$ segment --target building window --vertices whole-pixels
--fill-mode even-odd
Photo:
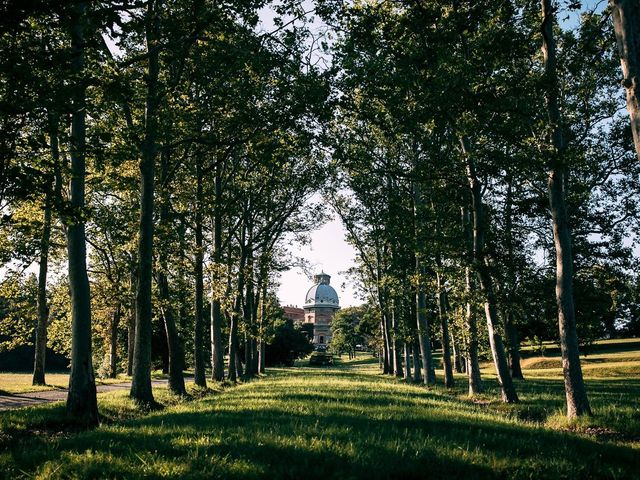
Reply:
[[[319,342],[320,344],[324,344],[324,336],[320,336],[319,338]]]

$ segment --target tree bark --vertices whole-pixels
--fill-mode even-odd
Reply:
[[[422,378],[425,385],[431,385],[435,384],[435,369],[433,361],[430,341],[429,336],[429,327],[426,309],[426,294],[422,285],[425,273],[422,257],[425,249],[424,242],[419,227],[422,216],[422,212],[423,200],[419,184],[414,182],[413,192],[414,198],[414,216],[416,228],[415,234],[417,250],[416,255],[416,272],[418,280],[416,287],[416,316],[418,343],[419,343],[422,360],[423,373]]]
[[[174,312],[171,305],[170,290],[166,271],[167,265],[165,255],[161,253],[159,256],[159,267],[157,275],[158,289],[158,297],[161,307],[161,314],[165,328],[167,342],[169,362],[168,363],[168,384],[169,388],[174,394],[181,395],[185,395],[186,391],[183,372],[184,366],[184,359],[181,340],[180,340],[176,324]]]
[[[453,374],[451,358],[451,342],[449,332],[446,292],[441,273],[437,273],[438,305],[441,328],[442,352],[442,358],[444,374],[444,386],[447,388],[452,388],[455,382]]]
[[[136,280],[137,274],[135,266],[131,264],[130,281],[131,303],[128,319],[127,330],[128,330],[127,335],[127,376],[132,376],[135,344],[136,307]]]
[[[243,294],[245,286],[245,275],[246,253],[244,249],[241,250],[236,296],[234,309],[231,315],[230,322],[229,345],[229,371],[228,376],[231,382],[236,382],[241,366],[239,359],[238,324],[239,319],[242,314]],[[244,231],[242,235],[244,241]]]
[[[472,302],[468,300],[466,306],[466,323],[468,330],[469,338],[469,342],[467,360],[467,369],[469,385],[469,396],[473,396],[477,394],[482,393],[484,389],[482,383],[478,355],[478,340],[477,321],[473,309]],[[469,296],[473,292],[470,268],[466,266],[465,271],[465,290]]]
[[[556,69],[556,59],[555,42],[553,34],[554,14],[550,0],[541,0],[544,68],[546,88],[545,100],[549,122],[552,129],[552,147],[551,158],[548,164],[548,189],[552,219],[553,236],[556,255],[556,296],[566,398],[567,404],[567,417],[572,418],[584,415],[592,415],[586,392],[580,363],[573,293],[573,273],[571,236],[564,189],[566,166],[565,158],[566,144],[562,128],[562,120],[558,103],[558,81]]]
[[[168,277],[168,265],[169,235],[173,230],[170,215],[171,208],[169,195],[170,151],[166,150],[161,153],[160,184],[160,212],[158,226],[158,236],[160,240],[157,261],[157,272],[158,296],[161,316],[164,324],[168,351],[168,387],[175,395],[185,395],[186,391],[183,372],[184,368],[184,355],[182,342],[179,335],[176,323],[174,310],[171,301],[171,294]]]
[[[71,161],[70,205],[72,214],[67,230],[67,243],[72,316],[71,369],[66,407],[69,416],[86,425],[98,425],[98,415],[96,391],[92,360],[91,311],[89,278],[87,272],[84,210],[85,206],[85,183],[86,167],[85,163],[86,143],[86,79],[84,78],[87,19],[87,3],[79,2],[72,6],[71,42],[72,58],[71,65],[72,81],[76,83],[72,91],[72,118],[70,155]]]
[[[114,310],[110,327],[110,333],[109,364],[109,378],[116,378],[117,374],[117,357],[118,335],[118,329],[121,317],[121,305],[118,301]]]
[[[222,315],[220,301],[215,294],[213,284],[216,279],[212,279],[212,283],[211,300],[212,304],[211,313],[211,344],[212,366],[212,380],[221,382],[224,378],[224,350],[222,338]],[[216,165],[215,174],[215,202],[213,212],[213,246],[212,261],[219,267],[221,262],[222,236],[222,216],[221,211],[222,189],[222,181],[220,171],[220,165]]]
[[[37,303],[38,319],[36,329],[34,364],[32,385],[46,385],[45,372],[47,337],[47,331],[49,316],[49,308],[47,300],[47,286],[48,264],[50,245],[53,203],[57,196],[61,187],[58,174],[52,174],[46,188],[44,204],[43,227],[40,245]],[[59,162],[58,125],[57,120],[51,120],[51,130],[50,135],[52,163],[57,173]]]
[[[509,356],[509,364],[512,378],[519,379],[524,379],[523,373],[521,368],[520,355],[519,351],[520,345],[517,329],[513,321],[511,312],[505,312],[505,333],[508,342]]]
[[[612,10],[612,18],[620,57],[623,76],[622,84],[626,90],[627,108],[630,116],[633,141],[638,160],[640,160],[640,3],[636,0],[609,0]]]
[[[403,377],[402,356],[400,351],[398,337],[397,312],[396,313],[397,306],[395,305],[396,301],[394,301],[394,304],[391,309],[391,347],[393,354],[393,374],[397,377]]]
[[[194,383],[199,386],[205,388],[207,385],[206,380],[204,346],[204,317],[203,313],[204,293],[204,256],[203,233],[203,217],[202,213],[203,205],[203,185],[202,160],[200,156],[196,159],[196,191],[195,214],[195,252],[194,265],[195,287],[195,295],[194,312],[195,316],[194,335]]]
[[[409,346],[408,342],[404,342],[404,379],[408,381],[412,380],[411,362],[411,358]],[[350,359],[351,357],[351,349],[350,351]]]
[[[469,149],[468,142],[465,138],[461,138],[461,147],[465,161],[465,168],[468,179],[472,201],[473,229],[473,265],[479,280],[480,291],[484,298],[485,313],[491,350],[501,391],[502,400],[507,403],[513,403],[518,401],[518,397],[510,375],[502,338],[495,328],[498,323],[496,301],[493,285],[486,263],[484,248],[485,224],[482,196],[482,186],[476,174],[475,162]]]
[[[138,254],[138,270],[136,304],[136,325],[133,372],[130,396],[139,403],[148,406],[154,404],[151,380],[152,305],[152,275],[154,224],[153,220],[155,179],[155,163],[157,152],[157,142],[159,98],[158,90],[159,64],[159,31],[157,13],[159,6],[159,0],[149,0],[147,4],[146,21],[146,36],[148,60],[146,80],[147,86],[144,140],[141,149],[142,157],[140,163],[141,185]]]
[[[412,346],[413,363],[414,373],[414,382],[419,383],[422,379],[421,370],[421,366],[419,350],[419,346],[416,341]]]

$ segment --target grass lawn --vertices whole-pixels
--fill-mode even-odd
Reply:
[[[430,389],[379,375],[375,360],[361,355],[353,361],[339,360],[331,367],[299,367],[269,370],[267,376],[190,401],[173,398],[166,390],[156,389],[156,396],[166,408],[146,414],[137,410],[123,391],[99,395],[100,409],[104,417],[102,425],[94,431],[77,431],[64,423],[64,406],[48,405],[0,414],[0,476],[7,478],[106,478],[138,477],[161,478],[466,478],[640,478],[640,377],[588,379],[589,394],[596,416],[591,420],[569,423],[562,417],[563,395],[562,381],[551,373],[546,376],[527,375],[535,369],[524,370],[529,379],[517,384],[522,402],[516,406],[498,403],[495,381],[487,377],[488,392],[473,401],[466,398],[466,383],[461,375],[454,390]]]
[[[0,372],[0,393],[7,394],[18,394],[31,392],[64,389],[68,388],[69,380],[69,373],[47,373],[45,379],[48,384],[41,386],[32,386],[32,379],[33,375],[30,373],[14,373]],[[111,384],[129,381],[129,377],[120,376],[115,379],[96,379],[96,384]]]
[[[69,382],[69,373],[46,373],[46,380],[47,384],[42,386],[32,386],[32,373],[22,373],[0,372],[0,394],[19,394],[42,391],[67,389]],[[96,385],[114,384],[130,382],[132,378],[120,373],[117,378],[96,378]],[[152,380],[168,379],[168,375],[164,373],[160,370],[152,372]],[[183,372],[187,376],[193,376],[193,370]]]

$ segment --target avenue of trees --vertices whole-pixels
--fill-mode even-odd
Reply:
[[[44,384],[47,345],[71,357],[68,414],[89,425],[98,423],[94,372],[113,377],[121,370],[132,376],[131,397],[146,408],[155,405],[150,374],[159,362],[167,365],[170,390],[185,394],[184,369],[193,368],[195,385],[264,372],[267,350],[277,331],[300,333],[279,319],[274,278],[291,264],[285,242],[301,238],[325,219],[327,213],[310,199],[320,191],[341,219],[358,254],[355,274],[370,302],[358,335],[379,351],[384,373],[451,387],[455,371],[468,373],[470,396],[482,392],[479,356],[489,350],[504,402],[518,402],[519,344],[524,337],[560,339],[569,417],[591,413],[578,356],[579,344],[623,331],[638,334],[637,261],[633,254],[637,232],[640,161],[638,95],[640,8],[635,0],[612,0],[605,10],[590,11],[579,2],[518,0],[284,1],[145,0],[29,2],[10,0],[0,9],[0,255],[3,265],[0,298],[0,343],[5,350],[32,341],[35,347],[33,384]],[[436,379],[432,347],[442,347],[444,379]],[[354,341],[345,312],[340,338],[351,351]],[[259,27],[268,10],[269,29]]]

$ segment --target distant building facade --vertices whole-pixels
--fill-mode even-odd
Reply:
[[[296,323],[305,323],[305,313],[304,309],[292,306],[283,306],[284,313],[284,317],[291,320]]]
[[[314,284],[307,292],[303,309],[304,313],[304,323],[309,323],[313,325],[313,343],[316,345],[326,345],[330,343],[331,339],[331,323],[336,312],[340,309],[338,296],[336,291],[330,284],[330,280],[331,276],[322,272],[314,276]]]

